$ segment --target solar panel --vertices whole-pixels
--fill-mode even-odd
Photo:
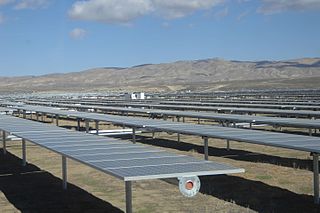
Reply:
[[[158,157],[149,161],[154,166],[153,170],[157,174],[157,178],[161,178],[169,176],[174,177],[178,177],[181,175],[188,175],[188,171],[192,171],[192,174],[204,175],[217,174],[224,174],[242,172],[244,170],[223,164],[217,172],[217,163],[200,160],[187,156],[168,153],[150,146],[133,144],[131,142],[107,138],[99,136],[86,134],[65,129],[51,125],[36,122],[6,115],[0,115],[0,129],[58,153],[69,158],[73,159],[125,180],[133,178],[129,172],[130,176],[126,176],[126,174],[117,170],[114,172],[108,168],[122,168],[126,167],[127,169],[139,167],[139,170],[135,172],[136,177],[133,179],[138,181],[140,176],[144,179],[152,179],[156,177],[149,175],[149,167],[144,170],[142,160],[137,160],[137,155],[141,158],[148,156]],[[183,162],[184,167],[177,167],[171,170],[174,174],[162,169],[162,165],[166,164],[174,166]],[[110,161],[110,157],[120,157],[122,161]],[[196,172],[199,167],[199,173]],[[193,162],[197,162],[196,166]],[[205,170],[203,165],[206,165]],[[159,167],[157,170],[157,164]]]
[[[133,127],[141,128],[141,127],[153,130],[195,135],[239,141],[261,144],[305,151],[320,153],[320,149],[309,149],[306,146],[302,147],[295,145],[283,144],[283,141],[288,141],[288,139],[293,137],[302,143],[305,141],[311,141],[315,144],[319,144],[320,142],[318,138],[314,137],[287,134],[283,133],[274,133],[263,131],[231,128],[214,126],[175,122],[152,119],[112,115],[92,113],[82,112],[73,112],[56,109],[48,107],[36,106],[27,106],[19,107],[20,109],[37,111],[42,113],[57,114],[61,116],[73,116],[77,118],[82,118],[90,120],[95,120],[115,123]],[[272,143],[264,139],[272,136],[276,138]]]
[[[162,115],[184,117],[189,117],[196,118],[207,119],[226,122],[226,121],[233,122],[245,122],[257,124],[266,124],[278,126],[282,126],[302,128],[316,129],[320,128],[320,120],[303,119],[291,118],[282,118],[272,117],[256,116],[246,115],[226,114],[216,113],[200,112],[186,111],[166,110],[146,109],[142,109],[136,108],[133,110],[132,108],[110,107],[101,107],[97,106],[96,105],[97,109],[102,109],[110,111],[114,111],[133,112],[133,111],[145,114]],[[304,111],[280,110],[281,113],[284,114],[288,113],[294,115],[301,113],[305,115],[311,116],[320,115],[320,112],[307,111],[307,112]],[[76,116],[78,112],[70,112],[69,115],[72,116],[72,115]],[[118,122],[123,121],[120,117]],[[81,105],[76,107],[81,109]],[[91,115],[92,119],[95,115]],[[266,111],[271,112],[270,109]],[[86,106],[82,106],[82,107],[87,108]],[[33,107],[32,105],[28,107]],[[67,106],[71,107],[70,105]]]

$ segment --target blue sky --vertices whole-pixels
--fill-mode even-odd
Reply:
[[[0,76],[43,75],[41,74],[79,71],[96,67],[127,67],[142,64],[171,62],[181,60],[188,60],[212,58],[221,58],[231,60],[281,60],[305,57],[320,57],[320,0],[184,0],[99,0],[77,1],[49,0],[0,0]]]

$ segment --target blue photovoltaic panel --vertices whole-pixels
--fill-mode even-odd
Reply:
[[[320,142],[318,137],[305,136],[288,134],[246,129],[241,129],[224,127],[207,125],[202,125],[187,123],[176,122],[152,119],[123,116],[83,112],[65,111],[48,107],[36,106],[27,106],[20,107],[24,109],[51,114],[58,114],[62,116],[66,116],[86,119],[91,120],[95,120],[115,123],[116,124],[123,124],[127,126],[140,128],[141,127],[153,130],[201,136],[208,137],[225,139],[252,143],[285,148],[310,152],[320,153],[320,149],[317,147]],[[298,145],[294,143],[290,143],[292,137],[296,141],[300,141],[301,145]],[[313,146],[304,144],[305,141],[312,142]],[[275,138],[271,141],[266,139],[271,137]]]
[[[201,160],[192,157],[170,153],[155,148],[150,146],[133,144],[130,142],[72,131],[51,125],[36,122],[6,115],[0,115],[0,129],[7,132],[53,151],[67,157],[124,180],[124,181],[161,178],[176,177],[195,175],[199,176],[206,175],[226,174],[243,172],[245,170],[223,164]]]

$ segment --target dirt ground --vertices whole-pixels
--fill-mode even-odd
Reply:
[[[320,212],[320,208],[313,204],[313,184],[312,161],[309,153],[236,142],[231,141],[231,151],[226,151],[226,140],[209,139],[209,160],[219,162],[226,163],[243,168],[247,171],[243,174],[211,176],[201,177],[201,190],[194,198],[185,198],[179,191],[176,179],[138,181],[133,183],[133,211],[141,213],[154,212],[263,212]],[[61,156],[27,142],[27,166],[21,166],[21,141],[9,141],[6,146],[8,151],[5,156],[0,149],[0,212],[92,212],[121,212],[125,210],[125,201],[124,182],[113,177],[68,159],[68,190],[62,190],[61,173]],[[137,142],[142,144],[151,145],[172,152],[189,155],[203,159],[203,142],[200,137],[181,135],[181,142],[177,142],[177,134],[156,133],[156,139],[152,139],[151,133],[143,133],[137,137]],[[64,120],[59,123],[65,127],[72,128],[77,122]],[[100,126],[104,129],[120,128],[106,124]],[[120,139],[130,139],[132,136],[125,136]],[[48,123],[52,119],[47,119]]]

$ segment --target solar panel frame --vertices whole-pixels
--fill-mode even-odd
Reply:
[[[134,144],[128,142],[118,143],[114,143],[115,139],[111,139],[112,143],[109,143],[107,138],[99,136],[85,134],[85,136],[89,138],[103,138],[105,143],[100,145],[98,144],[93,145],[89,143],[88,146],[73,146],[61,146],[61,143],[55,144],[56,141],[62,141],[64,138],[52,138],[52,134],[48,139],[42,138],[33,138],[42,125],[46,131],[51,128],[55,130],[60,129],[59,133],[69,135],[70,130],[63,129],[52,125],[39,123],[37,122],[0,114],[0,129],[6,131],[10,130],[9,132],[19,137],[24,135],[24,139],[47,149],[66,157],[74,160],[94,168],[98,170],[126,181],[133,178],[119,175],[114,173],[110,170],[98,166],[107,160],[102,157],[105,156],[127,155],[127,159],[128,161],[131,153],[139,153],[148,155],[148,153],[162,153],[163,151],[150,146]],[[243,169],[239,169],[231,166],[225,165],[225,173],[221,171],[212,171],[208,170],[204,173],[202,170],[198,173],[195,171],[198,175],[208,174],[218,174],[216,173],[225,174],[243,172]],[[183,174],[187,174],[186,170],[188,167],[189,163],[186,163],[184,168],[181,168],[181,171],[176,170],[175,175]],[[65,144],[71,144],[79,138],[71,137],[73,140],[64,140]],[[140,177],[142,176],[146,179],[154,179],[153,175],[149,178],[141,171]],[[200,164],[208,164],[208,161],[196,160]],[[17,132],[13,131],[13,129],[18,126],[22,128]],[[209,163],[213,169],[217,163],[209,162]],[[190,157],[179,155],[177,159],[184,157],[190,160]],[[83,137],[84,133],[77,132],[72,134],[79,134]],[[86,161],[91,155],[95,157],[91,157],[91,161]],[[48,140],[50,140],[45,144],[42,142]],[[22,125],[14,125],[19,122]],[[36,127],[37,131],[31,129]],[[169,176],[166,172],[164,176]],[[167,154],[171,156],[175,154]],[[100,159],[96,158],[100,155]],[[135,178],[135,180],[139,180],[139,178]],[[162,159],[159,156],[158,159]],[[174,176],[171,173],[170,176]],[[161,178],[160,174],[159,178]]]
[[[196,135],[204,137],[208,137],[245,142],[253,143],[297,150],[318,153],[320,153],[320,149],[311,149],[307,147],[291,146],[287,144],[282,144],[280,140],[285,140],[288,138],[294,137],[303,142],[304,140],[312,141],[316,144],[320,143],[319,138],[315,137],[296,135],[292,136],[291,134],[277,133],[255,130],[242,129],[195,124],[176,122],[142,118],[101,114],[86,112],[78,112],[73,114],[74,116],[78,116],[78,118],[82,118],[90,120],[95,120],[115,123],[133,127],[136,128],[146,128],[155,131],[175,132],[176,133],[191,135]],[[47,107],[23,106],[23,110],[38,110],[44,113],[58,114],[62,116],[71,114],[67,111],[59,110]],[[269,143],[264,139],[272,135],[279,139],[271,143]]]

